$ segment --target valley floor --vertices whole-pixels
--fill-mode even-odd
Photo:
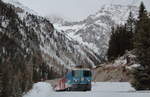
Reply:
[[[92,91],[88,92],[54,92],[50,84],[45,82],[40,82],[35,84],[34,83],[33,89],[28,92],[28,93],[23,96],[24,97],[150,97],[150,91],[136,91],[132,88],[130,84],[126,82],[99,82],[93,83],[92,87],[93,85]]]

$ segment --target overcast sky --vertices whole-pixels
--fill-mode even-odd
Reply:
[[[67,18],[71,20],[80,20],[86,17],[90,14],[92,14],[96,12],[100,9],[102,5],[107,4],[134,4],[139,5],[139,2],[142,0],[17,0],[19,1],[25,5],[26,6],[27,6],[35,11],[40,14],[44,16],[46,15],[50,15],[54,14],[55,15],[59,15],[63,17]],[[143,0],[145,4],[149,11],[150,11],[150,0]]]

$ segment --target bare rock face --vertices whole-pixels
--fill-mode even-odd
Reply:
[[[141,66],[138,63],[137,59],[135,55],[135,50],[131,50],[133,51],[126,51],[126,53],[122,56],[118,58],[112,62],[109,62],[102,64],[96,68],[94,69],[93,70],[94,74],[93,72],[93,77],[94,81],[103,81],[101,82],[105,81],[118,82],[131,82],[133,79],[133,74],[132,74],[134,69],[139,66]]]
[[[103,82],[125,82],[130,81],[131,77],[131,75],[128,69],[125,68],[125,66],[121,66],[115,67],[111,65],[112,66],[108,66],[100,67],[94,70],[94,73],[95,71],[93,78],[94,76],[94,81]]]

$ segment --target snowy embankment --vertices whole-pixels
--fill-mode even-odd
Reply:
[[[48,83],[41,82],[34,84],[33,89],[25,95],[22,97],[150,97],[150,91],[147,91],[137,92],[132,88],[130,84],[125,82],[126,83],[122,82],[121,83],[117,82],[101,82],[93,83],[93,86],[92,91],[88,92],[54,92],[50,84]]]
[[[38,82],[40,83],[35,83],[32,90],[31,90],[25,95],[22,97],[51,97],[51,92],[53,92],[53,90],[50,84],[48,83],[42,82]]]

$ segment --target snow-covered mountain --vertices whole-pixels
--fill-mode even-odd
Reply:
[[[65,74],[67,70],[72,68],[72,66],[79,65],[86,67],[92,67],[100,63],[101,61],[99,56],[85,46],[75,41],[62,31],[56,30],[51,22],[45,18],[37,15],[33,11],[26,7],[22,5],[16,0],[2,0],[6,3],[4,3],[0,0],[0,86],[3,86],[0,89],[0,96],[2,91],[6,95],[3,97],[20,97],[19,95],[24,92],[31,88],[33,81],[37,81],[49,78],[59,77]]]
[[[43,17],[38,16],[35,12],[28,8],[24,6],[16,0],[3,0],[4,2],[12,4],[15,6],[14,8],[18,15],[21,20],[24,21],[26,26],[38,36],[38,38],[40,49],[43,55],[43,56],[48,56],[47,61],[48,59],[50,63],[47,64],[52,65],[54,65],[56,66],[56,63],[61,66],[66,66],[64,67],[69,68],[69,65],[76,65],[74,64],[83,65],[87,65],[93,66],[100,62],[99,59],[95,53],[93,53],[93,51],[84,46],[83,46],[76,41],[75,41],[66,34],[64,32],[58,31],[54,28],[50,21]],[[55,60],[56,61],[55,64],[53,62],[51,59]],[[19,11],[20,8],[20,10],[22,9],[24,11]],[[26,36],[24,32],[23,34],[25,36]],[[46,59],[45,57],[43,58]]]
[[[62,30],[69,36],[80,43],[85,45],[91,49],[95,51],[94,52],[98,54],[102,57],[105,57],[108,47],[108,42],[110,37],[111,27],[120,24],[124,24],[126,21],[128,17],[130,11],[132,11],[133,14],[135,18],[137,17],[138,13],[138,7],[134,6],[118,5],[104,5],[98,12],[94,14],[89,16],[85,19],[83,21],[77,22],[73,22],[63,21],[60,25],[60,22],[57,23],[55,20],[54,28],[55,26],[58,30]],[[49,19],[52,20],[52,18]]]
[[[21,12],[25,12],[23,13],[29,12],[27,13],[38,15],[38,13],[37,13],[33,10],[25,6],[17,0],[2,0],[3,2],[11,4],[15,6],[16,7],[16,11]]]
[[[56,15],[52,15],[45,17],[52,22],[50,23],[57,24],[64,24],[66,22],[63,17]]]

